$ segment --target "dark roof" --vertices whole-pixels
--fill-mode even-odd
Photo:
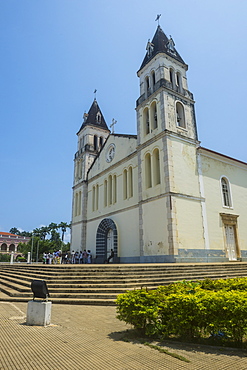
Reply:
[[[153,43],[153,49],[151,53],[149,54],[147,50],[147,52],[140,68],[141,70],[156,54],[160,53],[164,53],[184,64],[186,64],[185,63],[175,48],[176,47],[171,48],[173,49],[172,51],[170,47],[169,49],[169,40],[173,41],[171,38],[169,39],[167,37],[160,26],[158,25],[156,32],[151,42],[152,45]]]
[[[95,98],[89,110],[87,115],[85,112],[84,117],[84,121],[79,131],[80,132],[85,126],[90,125],[96,126],[98,129],[99,127],[101,128],[109,131],[108,127],[106,123],[103,115],[96,100]]]
[[[115,133],[111,133],[111,136],[124,137],[137,139],[137,135],[131,134],[123,134]]]

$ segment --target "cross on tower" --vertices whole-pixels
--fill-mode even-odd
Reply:
[[[112,121],[112,125],[111,123],[110,128],[112,128],[112,133],[114,133],[114,126],[117,122],[113,117]]]
[[[159,19],[161,16],[161,14],[158,14],[155,20],[156,21],[158,21],[158,26],[159,24]]]

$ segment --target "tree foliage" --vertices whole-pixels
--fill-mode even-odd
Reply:
[[[58,224],[52,222],[47,226],[43,226],[39,228],[35,228],[32,232],[28,232],[24,231],[20,232],[16,227],[11,228],[9,232],[14,234],[23,236],[27,236],[31,238],[28,243],[20,243],[18,246],[18,251],[24,255],[27,259],[28,252],[32,252],[32,260],[36,260],[37,254],[40,261],[44,252],[53,252],[59,250],[70,249],[70,243],[64,244],[64,235],[68,228],[70,228],[70,224],[66,223],[67,222],[62,222]],[[61,238],[58,230],[60,229],[61,231]],[[47,237],[50,236],[50,238]]]

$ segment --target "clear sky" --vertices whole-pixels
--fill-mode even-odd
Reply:
[[[93,91],[97,88],[97,100],[108,124],[115,118],[117,122],[114,132],[136,134],[135,102],[139,95],[139,85],[136,73],[144,57],[147,41],[153,37],[157,26],[156,15],[161,13],[160,24],[167,36],[172,35],[179,53],[189,66],[188,77],[189,88],[196,100],[196,113],[199,136],[202,146],[247,162],[245,129],[247,38],[247,0],[209,0],[205,1],[191,0],[148,0],[0,0],[0,46],[1,50],[0,67],[1,72],[0,87],[0,118],[1,126],[0,167],[1,171],[0,202],[1,206],[0,231],[8,231],[13,226],[27,231],[54,222],[71,222],[73,172],[73,160],[77,147],[77,132],[81,125],[83,113],[89,109],[94,97]]]

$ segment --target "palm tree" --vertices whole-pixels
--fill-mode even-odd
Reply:
[[[42,226],[40,229],[40,236],[41,240],[45,240],[46,239],[46,235],[50,233],[50,231],[49,227],[45,226]]]
[[[69,229],[71,226],[72,225],[65,223],[67,222],[61,222],[58,226],[59,229],[60,227],[62,234],[62,243],[64,240],[64,235],[68,227]]]
[[[33,229],[33,235],[35,236],[39,236],[37,237],[41,238],[42,232],[40,228],[35,228],[37,229]]]
[[[57,224],[53,222],[51,223],[50,223],[48,227],[50,232],[54,230],[55,231],[57,231],[59,227],[58,224]]]

